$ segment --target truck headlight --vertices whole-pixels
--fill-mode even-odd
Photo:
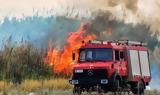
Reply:
[[[69,80],[69,83],[74,85],[75,84],[79,84],[79,81],[77,80]]]
[[[106,79],[101,79],[101,84],[107,84],[108,82],[108,80]]]
[[[75,70],[75,73],[83,73],[83,69],[79,70],[81,69],[77,70]]]

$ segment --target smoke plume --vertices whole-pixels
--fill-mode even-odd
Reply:
[[[160,1],[158,0],[109,0],[60,0],[52,0],[54,1],[46,0],[36,0],[32,1],[24,0],[12,0],[12,3],[8,0],[2,1],[4,0],[0,0],[1,5],[0,8],[1,15],[0,18],[1,22],[5,17],[13,18],[14,17],[19,18],[23,18],[26,16],[31,16],[35,15],[44,16],[44,17],[53,15],[58,16],[65,16],[69,18],[89,19],[94,19],[98,14],[99,16],[99,11],[110,14],[111,18],[119,21],[123,21],[125,23],[130,23],[134,25],[139,24],[144,25],[149,28],[152,32],[153,36],[155,34],[159,34],[160,30],[160,11],[159,13],[160,7]]]

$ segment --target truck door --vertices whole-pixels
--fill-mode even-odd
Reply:
[[[124,55],[124,51],[122,50],[115,50],[114,53],[115,59],[114,57],[114,62],[115,66],[114,64],[115,68],[119,74],[123,76],[124,75],[126,75],[126,69],[127,71],[126,64]]]

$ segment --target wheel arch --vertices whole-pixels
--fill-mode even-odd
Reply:
[[[119,79],[121,81],[122,81],[122,77],[119,73],[115,72],[112,77],[113,81],[116,81],[114,80]]]

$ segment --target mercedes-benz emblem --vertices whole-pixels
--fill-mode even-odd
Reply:
[[[93,70],[88,70],[88,75],[91,76],[94,74]]]

